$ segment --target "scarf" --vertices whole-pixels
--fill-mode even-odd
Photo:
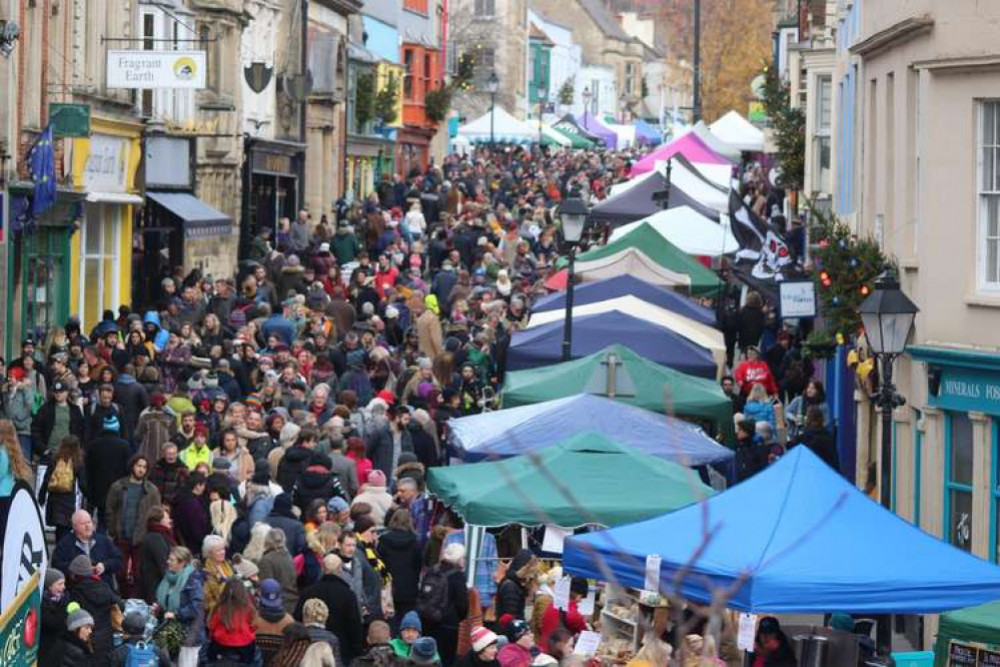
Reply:
[[[147,533],[157,533],[163,536],[171,548],[176,546],[176,541],[172,530],[166,527],[160,522],[149,521],[147,525]]]
[[[176,613],[179,607],[181,594],[193,570],[193,566],[189,563],[180,572],[167,571],[157,588],[156,597],[159,604],[164,610]]]

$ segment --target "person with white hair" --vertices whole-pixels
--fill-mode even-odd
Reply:
[[[443,664],[451,664],[455,661],[458,647],[459,626],[469,614],[469,598],[464,570],[466,558],[466,550],[463,544],[453,543],[446,546],[441,555],[439,564],[426,572],[422,581],[417,603],[417,608],[424,626],[424,634],[434,638]]]
[[[324,627],[338,637],[343,664],[350,664],[353,659],[362,654],[363,642],[363,625],[356,597],[349,585],[341,576],[342,564],[340,557],[334,554],[328,554],[323,561],[323,575],[319,582],[305,589],[302,593],[293,615],[298,621],[302,622],[305,603],[312,599],[322,600],[329,611]]]
[[[226,541],[218,535],[207,535],[204,539],[202,545],[202,556],[203,562],[202,571],[204,582],[204,595],[206,615],[210,615],[218,601],[226,582],[234,576],[235,572],[231,564],[226,557]]]

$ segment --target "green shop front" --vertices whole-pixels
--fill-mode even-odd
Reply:
[[[59,188],[55,205],[32,221],[24,212],[33,185],[29,182],[10,183],[11,205],[9,227],[3,231],[9,233],[8,244],[7,283],[11,289],[6,300],[6,319],[8,326],[4,352],[8,358],[19,350],[18,342],[28,335],[44,335],[51,327],[64,325],[70,313],[71,291],[71,240],[81,213],[85,193]]]

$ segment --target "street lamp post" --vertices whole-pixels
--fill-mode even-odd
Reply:
[[[587,116],[589,108],[589,104],[591,99],[592,94],[589,89],[590,88],[585,87],[582,92],[582,97],[584,105],[584,125],[588,124],[587,123]]]
[[[539,149],[541,151],[543,134],[543,121],[542,117],[548,94],[547,87],[544,81],[540,81],[538,84],[538,99],[539,103],[538,122],[538,131]]]
[[[492,71],[487,83],[491,98],[490,117],[490,145],[491,151],[494,147],[494,132],[495,100],[499,85],[499,79],[495,71]]]
[[[905,403],[905,399],[896,392],[892,380],[892,369],[894,360],[903,353],[916,315],[920,310],[902,291],[896,276],[888,272],[877,279],[874,290],[858,308],[869,345],[876,359],[880,364],[880,381],[875,403],[881,408],[880,500],[885,509],[892,508],[892,411]],[[891,616],[886,616],[879,619],[877,631],[877,642],[880,649],[891,650],[892,641]]]
[[[589,211],[583,200],[575,196],[567,199],[558,207],[557,213],[560,218],[564,240],[568,246],[569,257],[564,327],[564,335],[562,345],[562,361],[570,361],[572,357],[571,353],[572,335],[572,315],[574,295],[575,271],[575,256],[577,247],[583,235]]]

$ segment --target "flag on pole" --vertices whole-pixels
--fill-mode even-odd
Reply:
[[[53,206],[56,198],[56,179],[52,125],[48,124],[28,153],[28,160],[30,176],[34,184],[31,206],[31,212],[34,217],[40,215]]]
[[[740,245],[740,249],[736,254],[736,263],[749,268],[751,276],[758,280],[780,280],[784,278],[783,272],[794,263],[787,244],[782,235],[754,213],[739,196],[735,190],[730,190],[729,199],[729,213],[731,230]]]

